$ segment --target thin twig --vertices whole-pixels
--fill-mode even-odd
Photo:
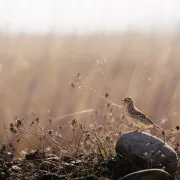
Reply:
[[[32,146],[36,149],[38,149],[38,147],[31,143],[28,139],[23,136],[20,136],[20,138],[23,138],[25,140]]]
[[[10,147],[13,147],[13,149],[20,158],[22,159],[22,157],[20,155],[13,146],[11,142],[10,141],[9,137],[7,133],[6,126],[4,122],[4,121],[3,119],[3,123],[6,135],[9,143]]]
[[[75,158],[75,164],[76,162],[79,150],[81,140],[83,136],[84,132],[83,130],[82,133],[79,139],[76,153]]]
[[[85,110],[84,110],[72,113],[60,116],[56,118],[52,117],[49,117],[55,120],[59,120],[64,118],[76,115],[88,113],[96,111],[93,109],[87,109]]]

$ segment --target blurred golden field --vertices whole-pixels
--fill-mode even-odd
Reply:
[[[0,101],[1,129],[4,128],[3,121],[8,125],[13,119],[14,116],[23,116],[25,117],[33,112],[40,116],[42,125],[47,125],[49,117],[57,117],[66,114],[87,109],[94,109],[103,110],[105,101],[101,98],[94,94],[86,88],[72,88],[70,85],[73,75],[79,72],[87,84],[103,96],[109,92],[109,99],[115,103],[120,104],[120,100],[126,96],[132,96],[137,106],[154,120],[158,124],[164,121],[162,127],[168,128],[180,124],[179,116],[180,104],[180,89],[179,85],[180,75],[180,37],[178,33],[172,34],[151,32],[147,33],[131,31],[115,34],[98,33],[90,35],[48,35],[46,36],[21,34],[15,35],[0,34]],[[86,119],[85,115],[80,115],[76,118],[86,124],[90,124],[90,119]],[[54,124],[62,123],[65,124],[70,118],[66,118]],[[97,60],[101,62],[106,59],[107,64],[98,65]],[[2,132],[3,142],[6,138],[4,132]]]

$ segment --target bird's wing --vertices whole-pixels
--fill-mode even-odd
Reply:
[[[156,124],[154,122],[143,113],[137,109],[134,109],[133,116],[138,119],[143,120],[144,123],[147,124]]]

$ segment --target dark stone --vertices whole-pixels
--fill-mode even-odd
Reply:
[[[36,150],[36,151],[29,153],[31,154],[26,154],[25,159],[27,160],[31,160],[44,159],[46,157],[44,152],[39,151],[41,150]]]
[[[162,170],[158,169],[146,169],[148,170],[143,170],[132,173],[118,180],[173,180],[173,178],[166,172]]]
[[[177,168],[178,163],[177,165],[178,160],[176,152],[168,145],[165,143],[160,139],[147,133],[139,132],[128,132],[124,134],[117,140],[117,141],[115,149],[116,149],[117,154],[120,154],[127,158],[132,164],[135,167],[140,170],[144,169],[153,168],[162,168],[164,167],[167,172],[171,174],[175,173]]]
[[[61,161],[61,166],[63,166],[63,168],[67,171],[71,171],[77,167],[76,165],[70,163],[62,162]]]
[[[65,155],[65,156],[62,157],[62,160],[65,162],[71,163],[69,162],[73,161],[73,158],[70,156]]]
[[[15,165],[14,166],[13,164],[12,169],[14,172],[18,172],[22,170],[21,169],[19,166]]]

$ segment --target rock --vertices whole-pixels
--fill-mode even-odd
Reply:
[[[44,152],[39,151],[41,150],[35,150],[37,151],[33,151],[29,154],[26,154],[25,159],[27,160],[31,160],[44,159],[46,157]]]
[[[116,149],[117,154],[120,154],[124,156],[133,163],[135,167],[139,168],[139,170],[150,168],[165,168],[165,172],[166,171],[171,174],[175,173],[178,163],[178,158],[176,153],[170,146],[165,143],[160,139],[147,133],[139,132],[128,132],[124,134],[117,140],[117,141],[115,149]]]
[[[68,162],[68,163],[72,161],[74,159],[70,156],[66,155],[62,157],[62,159],[64,162]]]
[[[12,161],[14,157],[12,153],[8,152],[4,152],[3,155],[4,160],[7,162],[8,162]]]
[[[61,164],[66,171],[71,171],[76,168],[77,168],[77,166],[73,164],[64,162],[61,162]]]
[[[78,165],[82,163],[83,161],[78,159],[75,161],[76,160],[69,162],[72,164]]]
[[[50,157],[46,159],[49,161],[60,161],[60,158],[58,157]]]
[[[13,165],[12,168],[13,171],[18,172],[22,169],[16,165]]]
[[[47,170],[48,171],[54,168],[56,166],[52,163],[47,161],[43,161],[40,165],[39,169],[40,167],[40,170]]]
[[[158,169],[146,169],[148,170],[143,170],[132,173],[123,177],[124,178],[118,179],[121,180],[173,180],[173,178],[166,172],[162,170]]]
[[[61,160],[57,155],[53,154],[46,154],[46,157],[48,161],[56,161],[54,162],[59,161]]]

